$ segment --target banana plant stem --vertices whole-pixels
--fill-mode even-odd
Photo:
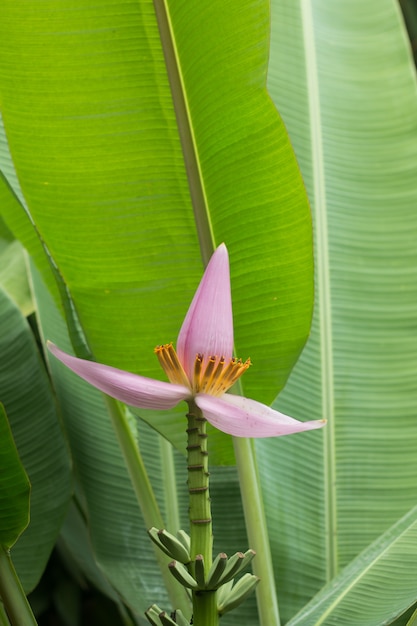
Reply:
[[[234,438],[234,447],[241,489],[242,499],[249,543],[250,547],[257,553],[253,563],[253,573],[260,578],[260,583],[256,588],[258,610],[260,626],[280,626],[280,620],[273,566],[270,548],[263,502],[257,469],[256,458],[253,440],[241,438]]]
[[[14,567],[8,550],[0,545],[0,596],[6,610],[9,621],[12,626],[36,626],[37,622],[34,616]]]
[[[5,611],[4,606],[0,599],[0,625],[3,626],[10,626],[10,623],[8,619]]]
[[[106,395],[106,400],[113,425],[117,436],[140,508],[147,528],[155,527],[161,530],[165,527],[160,510],[141,455],[136,439],[128,422],[126,414],[117,401]],[[190,611],[190,605],[186,591],[174,578],[170,573],[167,567],[169,560],[155,545],[155,555],[159,564],[165,584],[173,606],[180,609],[187,616]]]
[[[187,430],[188,440],[187,450],[188,456],[188,479],[190,530],[191,546],[190,550],[193,561],[198,554],[202,556],[204,563],[204,571],[206,579],[212,563],[212,557],[213,545],[211,507],[209,489],[209,479],[206,422],[201,412],[193,401],[189,401],[188,426]],[[193,591],[193,626],[218,626],[219,620],[215,591]]]

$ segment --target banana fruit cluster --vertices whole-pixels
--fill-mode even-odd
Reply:
[[[180,610],[175,611],[175,613],[170,616],[165,612],[161,610],[158,606],[154,604],[145,612],[145,614],[149,622],[154,626],[190,626],[190,622],[186,619]]]
[[[254,551],[249,549],[244,553],[238,552],[229,558],[225,553],[219,553],[214,560],[206,576],[203,555],[197,555],[193,561],[190,554],[190,537],[181,529],[176,536],[164,530],[151,528],[148,532],[151,539],[163,552],[173,559],[168,566],[172,574],[184,587],[197,592],[211,592],[218,591],[217,600],[219,616],[233,609],[246,599],[254,590],[259,581],[257,577],[248,573],[235,582],[234,577],[239,573],[251,562],[255,555]],[[189,623],[180,611],[176,612],[174,617],[169,616],[154,605],[145,613],[152,626],[169,626],[174,625],[189,626]]]

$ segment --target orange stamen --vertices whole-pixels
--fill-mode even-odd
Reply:
[[[204,360],[202,355],[197,355],[195,365],[193,383],[193,389],[194,393],[202,392],[210,395],[219,396],[226,392],[251,365],[250,358],[244,364],[241,359],[232,358],[226,365],[224,357],[221,357],[216,365],[217,357],[211,356],[208,361],[207,366],[203,367]]]
[[[232,357],[227,363],[223,355],[219,358],[215,355],[211,355],[206,363],[203,353],[196,354],[191,382],[188,378],[179,360],[176,352],[172,344],[156,345],[155,352],[162,367],[166,373],[170,383],[184,385],[190,388],[193,394],[204,393],[215,396],[220,396],[230,388],[251,365],[250,358],[244,362],[240,359]]]
[[[154,350],[162,367],[167,375],[170,382],[174,384],[184,385],[190,388],[190,384],[187,376],[179,360],[172,343],[169,344],[159,345]]]
[[[209,359],[207,366],[204,371],[201,380],[200,384],[200,388],[203,393],[210,387],[213,376],[214,367],[216,363],[216,357],[212,355]]]

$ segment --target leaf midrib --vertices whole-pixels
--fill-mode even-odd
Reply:
[[[324,507],[326,539],[326,577],[329,581],[335,576],[338,570],[337,539],[335,530],[337,529],[335,444],[334,417],[334,386],[332,330],[331,291],[329,267],[328,232],[322,129],[320,111],[320,94],[313,18],[311,0],[302,0],[301,5],[309,112],[311,135],[311,155],[313,176],[316,249],[316,284],[319,320],[321,367],[322,417],[328,421],[324,431]]]
[[[208,202],[201,165],[199,157],[189,104],[174,31],[167,0],[154,0],[154,4],[166,66],[182,149],[196,225],[199,240],[202,259],[205,266],[206,266],[215,249],[215,240],[210,219]]]

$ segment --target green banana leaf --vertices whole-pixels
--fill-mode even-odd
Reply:
[[[148,589],[162,590],[161,603],[167,602],[167,596],[146,529],[109,416],[103,395],[70,372],[54,359],[50,359],[49,365],[68,438],[77,478],[81,493],[77,496],[85,518],[88,522],[94,558],[114,588],[119,591],[125,602],[139,612],[143,612],[155,599],[146,595]],[[37,272],[32,271],[33,282],[42,335],[46,332],[48,337],[62,345],[64,349],[70,349],[68,334],[63,318]],[[155,486],[164,484],[158,473],[153,475]],[[149,450],[149,455],[153,453],[155,446],[154,441]],[[87,576],[89,570],[84,566]]]
[[[42,267],[50,289],[58,301],[59,297],[56,282],[50,271],[50,265],[39,235],[30,219],[30,215],[21,190],[8,145],[1,113],[1,101],[0,103],[0,213],[7,222],[1,229],[3,236],[11,241],[15,238],[19,239],[30,252],[33,259]],[[7,237],[7,224],[12,234]],[[13,284],[13,294],[17,287]],[[7,282],[11,282],[9,276]]]
[[[16,303],[22,311],[23,315],[28,316],[34,311],[27,275],[26,260],[23,247],[19,241],[15,239],[0,217],[0,285]]]
[[[68,287],[86,336],[97,360],[152,377],[162,376],[152,348],[157,344],[175,339],[191,298],[213,246],[225,241],[231,254],[237,354],[255,362],[245,379],[245,393],[269,402],[284,383],[309,333],[312,299],[311,217],[305,191],[287,134],[265,88],[269,43],[268,1],[246,2],[167,2],[168,17],[159,11],[160,33],[152,1],[126,0],[115,13],[113,4],[86,5],[82,1],[61,3],[57,12],[55,2],[3,2],[0,13],[0,58],[7,57],[0,76],[1,109],[12,158],[30,217]],[[28,213],[6,207],[4,216],[11,229],[35,255],[48,285],[51,277],[28,225]]]
[[[0,285],[18,305],[23,314],[27,316],[33,313],[33,304],[27,279],[26,262],[24,250],[20,242],[16,240],[10,241],[5,240],[0,235]]]
[[[38,582],[57,538],[69,502],[71,490],[71,477],[68,451],[49,382],[34,337],[26,320],[17,307],[4,292],[0,289],[0,397],[6,410],[19,455],[31,483],[30,523],[11,550],[13,562],[25,591],[30,591]]]
[[[406,626],[415,626],[415,625],[417,622],[417,610],[415,610],[412,614],[410,618],[407,622]]]
[[[12,3],[1,5],[0,53],[13,62],[4,66],[0,78],[1,107],[11,157],[5,149],[3,190],[10,195],[2,210],[8,225],[29,250],[56,300],[50,268],[58,277],[65,312],[75,309],[96,359],[150,376],[162,375],[152,350],[156,343],[174,340],[204,266],[214,246],[225,240],[231,253],[237,353],[254,361],[243,391],[269,402],[284,383],[306,339],[310,327],[312,297],[311,217],[305,191],[287,134],[265,89],[269,41],[268,4],[265,0],[250,4],[213,2],[191,6],[185,2],[167,4],[168,16],[161,11],[162,3],[157,3],[159,27],[152,2],[125,2],[115,14],[113,4],[86,7],[83,2],[61,4],[57,13],[55,3],[28,3],[21,11]],[[180,449],[184,449],[184,416],[179,410],[171,415],[142,415]],[[210,434],[212,462],[230,463],[234,460],[230,437]],[[9,172],[13,161],[19,183]]]
[[[415,3],[411,0],[400,0],[400,4],[404,17],[405,23],[407,28],[414,57],[415,62],[417,62],[417,7]]]
[[[25,201],[4,169],[2,212],[11,230],[31,251],[56,299],[45,244],[76,307],[87,338],[97,359],[147,375],[160,377],[152,352],[154,344],[174,339],[203,267],[212,246],[225,240],[231,252],[237,347],[240,357],[250,355],[255,364],[243,381],[244,392],[266,402],[282,387],[308,333],[311,298],[310,220],[304,192],[283,128],[264,89],[268,43],[267,3],[167,3],[169,20],[159,6],[162,43],[152,2],[123,2],[116,13],[111,2],[96,6],[75,3],[15,3],[7,0],[0,10],[0,58],[7,58],[0,75],[1,107],[10,148]],[[274,1],[269,88],[290,132],[313,206],[316,243],[316,307],[311,339],[276,406],[298,418],[329,418],[327,430],[258,443],[261,475],[272,542],[282,614],[287,621],[364,548],[416,504],[416,375],[416,166],[415,133],[417,121],[415,72],[398,6],[393,0],[330,3]],[[91,424],[82,411],[67,423],[86,428],[72,444],[89,489],[87,501],[97,515],[92,525],[97,560],[121,589],[125,579],[115,563],[112,539],[100,537],[101,503],[106,487],[94,495],[111,437],[108,416]],[[112,488],[132,499],[128,518],[137,521],[133,499],[116,453],[117,479]],[[182,420],[180,413],[168,421],[153,414],[153,425],[173,440],[172,424]],[[375,601],[358,593],[356,609],[366,618],[378,608]],[[93,468],[87,466],[95,436],[102,439]],[[414,573],[407,560],[398,563],[405,580]],[[145,430],[145,450],[161,443]],[[65,395],[75,386],[54,374]],[[231,510],[220,520],[234,529]],[[387,620],[402,610],[386,606]],[[225,437],[217,444],[229,454]]]
[[[152,2],[126,2],[115,15],[111,4],[92,7],[68,2],[62,5],[29,3],[21,12],[14,3],[3,4],[0,25],[0,52],[17,63],[6,66],[0,77],[1,107],[11,156],[23,195],[4,169],[8,187],[23,204],[20,211],[8,203],[4,211],[5,221],[31,252],[52,292],[51,263],[64,287],[63,309],[71,312],[73,304],[96,359],[149,376],[162,376],[152,350],[156,343],[174,340],[212,247],[225,240],[231,253],[237,355],[254,361],[242,388],[245,394],[269,402],[284,383],[307,337],[311,319],[312,293],[311,217],[305,191],[287,134],[265,88],[269,42],[268,3],[264,0],[249,4],[213,2],[191,6],[185,2],[168,5],[169,17],[158,12],[159,28]],[[184,416],[179,410],[171,415],[140,414],[179,448],[184,448]],[[215,462],[234,462],[230,438],[216,432],[210,458]]]
[[[304,2],[300,4],[275,0],[272,7],[273,23],[269,88],[292,137],[313,206],[316,247],[316,301],[311,338],[275,406],[296,417],[328,419],[324,432],[257,442],[281,611],[284,621],[288,620],[347,564],[414,505],[417,497],[417,466],[415,462],[417,434],[417,214],[415,209],[417,200],[417,91],[415,70],[398,4],[392,0],[336,3]],[[374,624],[370,617],[378,612],[378,600],[372,595],[357,592],[355,610],[363,616],[354,620],[355,625]],[[409,577],[415,577],[414,566],[405,558],[397,567],[407,589]],[[352,625],[352,615],[338,615],[337,625]],[[299,623],[311,624],[305,612]],[[331,617],[316,623],[333,624]],[[391,608],[385,604],[388,620]]]
[[[120,602],[117,594],[104,577],[94,561],[91,557],[91,545],[86,522],[76,503],[72,502],[69,508],[67,516],[62,527],[59,539],[57,545],[61,556],[65,561],[67,569],[74,572],[74,579],[78,581],[81,587],[86,587],[86,583],[85,576],[88,575],[88,580],[92,582],[96,588],[116,602]]]
[[[19,536],[29,523],[29,513],[30,483],[24,468],[20,460],[4,407],[0,404],[0,502],[0,545],[9,548],[14,544]]]
[[[417,507],[415,507],[356,558],[289,622],[287,626],[301,626],[338,625],[344,623],[378,626],[385,624],[391,624],[396,617],[415,602],[417,588],[416,584],[417,570]],[[408,575],[404,576],[406,570]]]

